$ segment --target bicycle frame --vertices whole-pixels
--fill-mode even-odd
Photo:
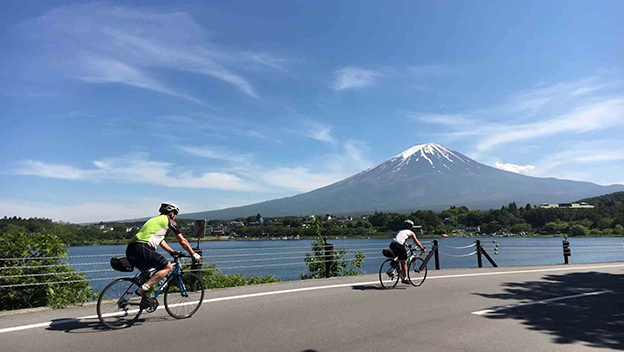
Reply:
[[[164,281],[158,288],[154,294],[153,298],[155,299],[162,293],[169,283],[173,277],[181,276],[180,266],[177,260],[173,264],[173,270],[165,277]],[[135,276],[133,281],[139,283],[143,281],[144,278],[146,282],[156,269],[148,269],[150,270],[140,272]],[[183,281],[179,279],[178,283],[178,287],[184,296],[188,296],[188,293]],[[126,295],[122,296],[118,301],[118,304],[121,305],[127,295],[131,294],[130,289],[131,285],[126,291]]]

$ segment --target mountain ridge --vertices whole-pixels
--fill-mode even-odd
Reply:
[[[427,143],[414,146],[375,166],[337,182],[305,193],[243,206],[181,215],[184,218],[228,219],[253,215],[259,213],[265,216],[296,216],[314,214],[344,214],[371,213],[375,211],[394,212],[408,212],[421,209],[442,210],[454,205],[478,209],[496,208],[514,201],[520,204],[532,204],[565,202],[624,190],[624,185],[601,186],[590,182],[533,177],[510,172],[479,163],[460,153],[433,143]]]

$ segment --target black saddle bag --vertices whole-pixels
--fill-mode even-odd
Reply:
[[[393,251],[387,248],[385,248],[382,250],[382,254],[386,257],[389,258],[394,259],[396,256]]]
[[[123,256],[118,256],[120,257],[115,257],[111,258],[110,263],[112,268],[117,271],[126,272],[131,272],[135,269],[134,268],[130,263],[127,257]]]

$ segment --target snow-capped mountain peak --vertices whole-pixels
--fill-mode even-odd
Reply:
[[[438,172],[444,172],[440,170],[452,170],[453,165],[472,163],[470,159],[441,145],[433,143],[427,143],[414,146],[397,155],[388,161],[392,166],[393,170],[397,171],[411,163],[413,164],[418,162],[428,164],[434,169],[438,169]]]

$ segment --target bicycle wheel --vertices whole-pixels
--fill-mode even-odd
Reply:
[[[98,298],[97,307],[97,314],[101,323],[108,328],[113,329],[119,329],[128,327],[134,323],[138,319],[142,312],[140,307],[141,297],[135,294],[135,290],[139,287],[137,282],[129,278],[120,278],[115,280],[105,287]]]
[[[381,285],[384,289],[390,289],[395,288],[399,280],[398,264],[395,261],[396,267],[392,267],[393,259],[387,259],[381,264],[379,272],[379,277]]]
[[[170,315],[175,318],[180,319],[191,317],[199,308],[202,303],[204,295],[204,286],[199,276],[194,273],[184,273],[174,277],[169,282],[164,294],[164,302],[165,308]]]
[[[427,274],[427,268],[425,265],[421,271],[420,268],[424,262],[422,258],[416,258],[410,262],[408,269],[408,276],[409,280],[413,286],[420,286],[425,281]]]

